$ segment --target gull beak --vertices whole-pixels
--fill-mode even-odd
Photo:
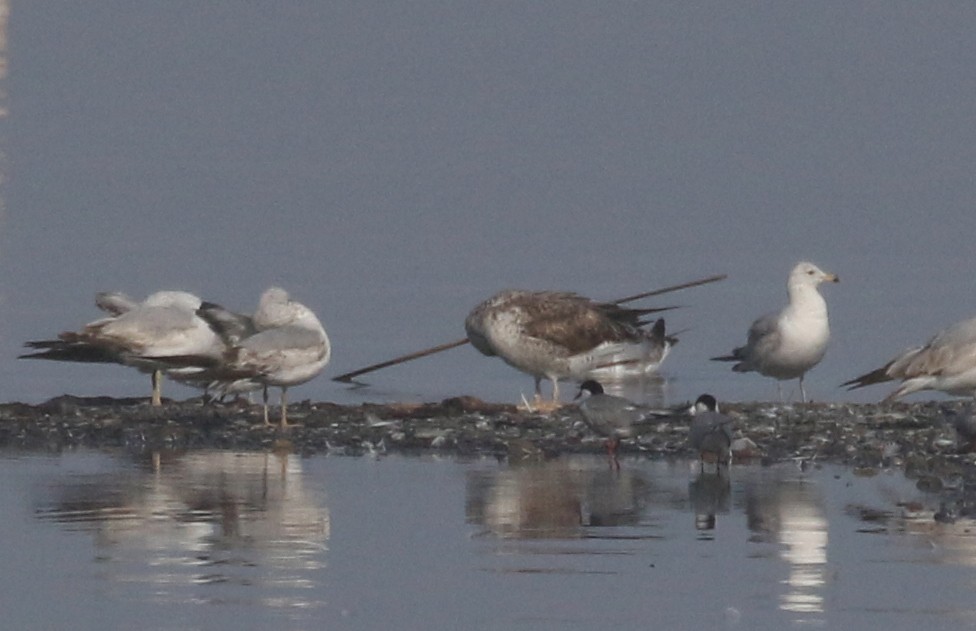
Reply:
[[[830,282],[838,283],[839,282],[839,278],[836,274],[828,273],[825,276],[824,280]]]

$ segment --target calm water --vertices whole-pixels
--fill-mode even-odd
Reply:
[[[782,304],[786,274],[796,260],[807,257],[842,278],[826,290],[835,340],[825,360],[806,380],[814,399],[879,400],[882,388],[847,395],[835,386],[976,310],[971,237],[976,230],[976,107],[971,88],[976,81],[976,5],[942,2],[903,5],[631,2],[606,6],[580,0],[552,3],[412,2],[395,8],[376,0],[243,5],[235,2],[58,4],[1,0],[0,16],[0,401],[41,401],[61,394],[134,396],[148,393],[148,378],[119,367],[58,365],[14,360],[25,340],[45,338],[96,318],[93,296],[99,290],[122,290],[140,298],[157,289],[187,289],[234,309],[251,310],[263,289],[278,282],[319,313],[334,342],[333,361],[322,378],[294,390],[293,400],[429,400],[462,394],[509,402],[532,390],[532,380],[466,347],[375,375],[370,388],[349,391],[326,377],[461,336],[463,317],[479,301],[505,287],[574,290],[602,300],[724,271],[729,281],[657,302],[687,307],[667,316],[672,329],[686,331],[665,368],[668,398],[687,401],[708,390],[723,400],[773,400],[775,384],[706,360],[741,343],[751,319]],[[185,398],[195,392],[169,384],[164,393]]]
[[[728,479],[696,473],[687,462],[628,460],[614,473],[602,457],[565,457],[546,464],[511,467],[492,460],[461,461],[432,457],[343,458],[221,453],[150,456],[82,451],[54,456],[5,452],[0,459],[3,553],[8,579],[0,598],[5,625],[11,628],[276,629],[347,628],[595,628],[599,626],[682,628],[958,628],[976,625],[973,576],[976,535],[972,523],[934,524],[931,501],[896,473],[859,478],[843,468],[801,472],[790,464],[768,469],[735,465]],[[890,514],[888,525],[858,519],[865,508]]]

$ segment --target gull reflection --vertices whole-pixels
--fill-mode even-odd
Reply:
[[[468,473],[466,512],[468,521],[485,527],[488,534],[504,538],[579,538],[592,536],[591,528],[638,525],[647,500],[651,485],[640,471],[608,469],[601,458],[562,458],[543,463],[529,463],[497,470],[473,470]]]
[[[754,540],[779,543],[779,557],[789,565],[789,574],[784,583],[787,592],[781,596],[780,609],[800,614],[823,614],[828,537],[828,524],[824,509],[823,498],[819,487],[800,478],[784,477],[782,473],[776,471],[758,475],[746,484],[745,505],[748,526],[755,534]]]
[[[284,454],[196,452],[181,456],[155,454],[142,466],[67,478],[37,490],[35,516],[94,534],[99,561],[106,563],[106,577],[115,582],[144,582],[173,591],[160,592],[160,598],[197,601],[207,598],[192,592],[192,586],[215,583],[305,590],[314,586],[312,571],[324,566],[331,520],[323,499],[304,489],[300,459]],[[277,596],[271,606],[314,607],[316,602],[302,595]],[[191,594],[178,593],[179,587],[191,587]]]

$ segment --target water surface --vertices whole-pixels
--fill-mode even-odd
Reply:
[[[17,574],[0,598],[7,624],[13,628],[239,629],[244,628],[592,628],[609,625],[679,628],[961,628],[976,623],[972,577],[976,556],[972,523],[938,524],[932,519],[933,501],[895,472],[862,477],[843,468],[733,466],[730,476],[701,475],[688,461],[625,460],[616,472],[600,457],[568,457],[541,464],[510,466],[491,459],[460,460],[430,456],[363,458],[212,452],[157,456],[83,451],[53,456],[5,452],[1,460],[5,568]]]

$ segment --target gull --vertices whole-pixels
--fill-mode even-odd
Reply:
[[[601,384],[594,380],[584,380],[575,398],[579,399],[585,391],[591,394],[577,405],[586,425],[597,434],[607,438],[606,444],[608,455],[615,460],[617,448],[621,438],[634,438],[653,429],[659,421],[660,417],[670,415],[670,412],[663,412],[643,407],[623,397],[606,394]]]
[[[716,399],[711,394],[702,394],[691,407],[689,412],[692,416],[692,421],[689,433],[689,445],[699,453],[702,471],[706,462],[718,465],[727,464],[731,461],[732,418],[720,412]]]
[[[951,395],[976,397],[976,318],[971,318],[954,324],[940,331],[923,345],[908,349],[894,358],[882,367],[843,383],[850,390],[892,380],[901,380],[901,385],[883,400],[889,402],[918,391],[927,390],[941,391]]]
[[[291,299],[286,291],[278,287],[271,287],[262,294],[258,307],[249,322],[238,321],[228,327],[226,310],[211,303],[199,309],[197,314],[223,332],[230,345],[216,361],[209,357],[177,356],[166,358],[173,365],[186,365],[206,369],[200,376],[227,384],[234,391],[250,387],[263,387],[264,421],[269,424],[268,386],[281,388],[280,404],[281,408],[280,427],[287,428],[287,391],[289,387],[305,383],[318,375],[332,357],[330,341],[320,321],[308,307]]]
[[[251,316],[231,311],[216,303],[204,301],[196,311],[197,315],[203,319],[219,337],[227,349],[236,346],[244,339],[258,332]],[[186,369],[175,369],[169,373],[177,380],[191,386],[203,389],[206,395],[215,391],[217,397],[222,399],[231,394],[238,395],[262,388],[262,384],[250,379],[215,379],[211,371],[191,367]]]
[[[161,390],[162,372],[171,368],[158,358],[174,355],[192,355],[215,358],[223,352],[225,346],[208,324],[194,313],[201,303],[200,297],[184,291],[161,291],[152,294],[139,304],[123,294],[103,292],[96,296],[96,305],[111,315],[89,323],[77,332],[63,332],[54,340],[27,341],[24,346],[38,351],[19,356],[23,358],[96,363],[117,363],[137,368],[152,375],[152,405],[161,406]],[[172,372],[188,374],[200,370],[190,367]]]
[[[474,307],[465,320],[465,331],[471,344],[485,356],[497,356],[513,367],[534,377],[536,407],[559,407],[559,379],[584,380],[614,371],[642,374],[656,369],[668,354],[676,338],[665,334],[664,319],[659,320],[647,331],[642,316],[661,309],[631,309],[612,303],[598,303],[573,292],[505,290]],[[551,404],[542,402],[541,382],[544,377],[553,383]]]
[[[839,282],[838,276],[823,271],[811,262],[800,262],[792,269],[787,283],[789,304],[779,312],[765,315],[754,321],[749,330],[746,344],[733,350],[730,355],[710,358],[716,361],[731,361],[738,362],[731,368],[736,372],[755,372],[780,380],[798,379],[802,402],[807,401],[803,383],[805,373],[820,362],[824,356],[830,336],[826,302],[817,289],[822,282]]]

